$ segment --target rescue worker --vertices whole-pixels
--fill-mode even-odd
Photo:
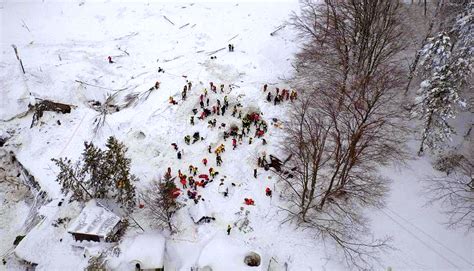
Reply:
[[[176,151],[178,151],[178,147],[176,143],[173,143],[171,144],[175,150]]]
[[[189,145],[190,143],[191,138],[190,135],[186,135],[184,139],[185,143]]]
[[[265,190],[266,196],[270,197],[271,199],[272,195],[272,192],[270,188],[268,186]]]
[[[180,178],[180,182],[182,185],[183,189],[186,189],[187,187],[186,182],[187,184],[186,179],[186,175],[184,175]]]

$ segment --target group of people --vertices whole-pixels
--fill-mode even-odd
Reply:
[[[230,106],[229,98],[225,93],[225,84],[217,85],[210,81],[209,86],[211,93],[205,87],[199,97],[200,114],[198,108],[194,108],[189,120],[191,125],[196,125],[196,122],[206,120],[207,117],[214,116],[209,120],[207,120],[208,128],[212,129],[218,126],[217,124],[219,117],[224,117],[226,112],[231,108],[233,117],[240,120],[239,125],[229,125],[224,122],[220,122],[219,129],[224,129],[223,136],[224,142],[230,137],[233,150],[237,149],[239,145],[243,143],[244,138],[248,138],[248,145],[253,144],[255,138],[262,139],[262,145],[268,144],[264,137],[268,130],[268,124],[262,117],[261,113],[254,111],[243,114],[243,107],[239,102],[235,102]],[[219,172],[215,170],[209,162],[208,157],[204,157],[201,161],[204,168],[208,168],[208,173],[200,173],[198,167],[189,164],[188,175],[178,170],[178,178],[182,189],[186,191],[186,196],[197,204],[200,200],[204,200],[198,191],[200,188],[204,188],[215,179]],[[219,168],[222,164],[222,155],[226,149],[225,142],[216,146],[208,145],[208,154],[215,154],[215,165]],[[286,90],[280,91],[277,87],[276,97],[278,101],[291,99],[293,101],[296,97],[296,92]],[[193,144],[200,140],[205,140],[201,137],[199,132],[195,132],[192,136],[187,134],[184,138],[184,142],[188,145]],[[222,177],[218,186],[218,190],[224,197],[228,197],[229,193],[229,187],[225,183]],[[192,89],[192,84],[188,80],[181,93],[182,100],[185,101],[188,97],[188,92]],[[255,205],[254,199],[248,197],[244,199],[243,204],[248,205]],[[177,152],[178,159],[181,159],[183,151],[179,149],[175,142],[172,145]],[[261,167],[266,163],[265,157],[258,157],[258,166]],[[270,188],[266,186],[265,192],[265,196],[272,197],[272,192]],[[229,44],[229,51],[233,51],[233,45]],[[257,178],[257,169],[254,169],[254,177]],[[171,96],[170,103],[177,104]],[[267,92],[267,84],[263,87]],[[231,186],[236,186],[233,182]],[[210,100],[214,100],[213,104]]]
[[[285,89],[281,90],[277,87],[273,96],[271,92],[272,91],[268,91],[266,98],[267,102],[273,102],[274,105],[280,104],[281,102],[286,100],[286,101],[290,100],[292,102],[297,99],[297,92],[294,90],[289,90]],[[267,93],[268,87],[266,83],[263,87],[263,91]]]
[[[193,140],[192,143],[193,144],[200,140],[204,140],[204,138],[200,136],[200,133],[199,132],[195,132],[192,137]],[[184,138],[185,143],[188,145],[192,144],[191,143],[191,137],[190,135],[186,135]]]

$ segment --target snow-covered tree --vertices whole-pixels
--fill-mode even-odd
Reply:
[[[79,162],[73,164],[70,159],[66,158],[62,158],[58,159],[52,159],[59,168],[60,171],[57,176],[57,180],[61,186],[61,192],[66,193],[71,192],[71,199],[76,200],[84,201],[92,196],[84,186],[84,175],[80,172],[82,172]]]
[[[85,201],[92,198],[101,199],[114,199],[124,208],[129,211],[135,204],[135,186],[132,184],[138,180],[130,171],[131,160],[126,157],[127,148],[114,137],[110,137],[106,145],[107,149],[103,150],[91,143],[85,142],[81,159],[74,164],[69,158],[52,159],[60,170],[57,176],[57,181],[61,184],[63,193],[71,192],[73,199]]]
[[[419,150],[419,155],[423,155],[425,145],[432,149],[438,149],[442,148],[444,142],[450,139],[451,135],[455,132],[448,121],[456,117],[458,107],[464,107],[465,103],[460,97],[459,90],[465,83],[466,73],[469,73],[468,63],[459,58],[456,64],[447,64],[436,68],[431,77],[421,83],[416,102],[415,113],[423,120],[423,128],[421,142]]]
[[[83,175],[87,176],[87,188],[95,197],[100,198],[105,198],[108,192],[108,188],[110,185],[110,181],[108,175],[108,168],[103,166],[103,161],[105,157],[105,152],[93,144],[86,142],[84,144],[84,150],[82,154],[82,160],[83,164],[81,170]]]
[[[423,57],[421,63],[422,69],[424,73],[431,75],[432,69],[436,69],[443,66],[448,64],[451,55],[451,51],[452,45],[450,36],[446,32],[442,32],[435,37],[429,38],[427,43],[421,52]]]
[[[132,208],[135,204],[135,188],[133,184],[139,179],[134,175],[130,173],[131,160],[126,157],[127,148],[124,144],[120,142],[114,137],[110,137],[108,140],[106,145],[107,149],[105,156],[105,164],[108,165],[108,179],[109,185],[114,186],[115,189],[114,198],[126,208]]]
[[[473,16],[474,4],[466,4],[456,18],[452,20],[452,25],[449,31],[444,31],[429,40],[421,52],[422,60],[422,68],[421,73],[423,80],[420,85],[413,109],[413,113],[423,121],[423,126],[419,151],[419,155],[423,154],[425,146],[431,149],[440,149],[455,131],[450,125],[448,121],[456,117],[458,109],[466,106],[462,97],[462,93],[470,78],[472,70],[472,65],[474,56],[473,31]]]

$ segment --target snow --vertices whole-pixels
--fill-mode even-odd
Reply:
[[[212,268],[212,271],[239,270],[245,271],[246,270],[266,270],[268,263],[263,258],[259,267],[253,267],[247,266],[244,262],[245,256],[252,252],[259,254],[261,258],[262,256],[259,251],[255,251],[251,249],[242,241],[224,236],[218,236],[209,241],[209,242],[202,250],[198,262],[198,266],[201,268],[208,267]]]
[[[66,230],[64,225],[53,226],[53,223],[59,218],[63,218],[69,215],[75,216],[78,212],[77,204],[68,205],[67,204],[58,209],[55,208],[59,201],[52,201],[41,209],[44,218],[28,233],[14,250],[14,254],[21,259],[29,262],[38,264],[37,270],[78,270],[84,268],[87,263],[87,259],[82,256],[82,250],[77,250],[73,248],[75,242],[70,234]]]
[[[191,205],[191,207],[189,207],[189,213],[194,222],[195,223],[199,222],[200,219],[205,216],[209,217],[213,217],[213,213],[210,210],[208,202],[204,201],[201,201],[197,204]]]
[[[264,153],[278,155],[281,135],[281,129],[270,124],[265,147],[257,138],[250,146],[247,139],[233,151],[229,141],[222,141],[223,130],[208,128],[207,121],[197,121],[193,127],[189,123],[191,109],[199,107],[198,98],[203,88],[209,88],[209,82],[225,83],[231,106],[239,100],[243,105],[243,115],[250,107],[259,109],[268,123],[274,118],[285,120],[286,105],[276,106],[267,103],[261,89],[266,82],[270,89],[287,87],[285,81],[292,73],[291,61],[299,45],[291,28],[286,27],[273,36],[268,35],[289,18],[290,11],[298,9],[297,0],[284,2],[251,1],[247,2],[145,2],[84,1],[26,2],[7,1],[0,3],[0,52],[0,119],[5,120],[25,111],[31,97],[46,98],[76,106],[70,114],[45,113],[40,125],[30,129],[31,116],[0,123],[3,131],[15,131],[8,143],[23,165],[32,173],[53,202],[41,209],[45,219],[29,233],[15,250],[15,254],[27,260],[39,263],[38,270],[83,270],[90,257],[73,247],[76,243],[64,226],[56,227],[50,226],[57,218],[67,216],[73,219],[79,214],[80,207],[57,207],[57,200],[63,197],[56,179],[57,169],[49,159],[67,156],[74,161],[81,155],[84,141],[92,141],[100,147],[111,134],[125,143],[129,149],[127,154],[132,160],[132,172],[141,179],[136,185],[139,193],[153,179],[163,175],[167,167],[171,167],[175,176],[179,168],[185,173],[190,163],[200,168],[198,173],[206,173],[210,166],[220,171],[216,179],[199,192],[215,215],[216,221],[195,226],[189,215],[190,208],[203,208],[202,202],[197,206],[184,195],[178,199],[187,205],[175,215],[181,231],[163,241],[160,233],[150,230],[152,223],[146,216],[133,215],[146,228],[146,233],[124,238],[120,246],[122,253],[118,258],[108,257],[114,270],[130,270],[136,261],[153,264],[164,257],[166,270],[187,270],[191,267],[209,265],[215,270],[260,270],[244,265],[243,259],[247,252],[255,251],[262,256],[262,268],[266,267],[271,257],[289,266],[288,270],[346,270],[339,257],[308,231],[304,231],[290,223],[280,224],[285,216],[281,209],[285,202],[279,198],[281,192],[270,173],[259,169],[256,180],[252,175],[257,155]],[[433,172],[427,158],[408,162],[410,167],[387,168],[383,171],[394,180],[387,210],[370,210],[376,236],[393,235],[396,249],[384,256],[378,269],[383,270],[390,266],[396,270],[472,270],[474,242],[472,233],[448,230],[441,224],[443,218],[437,206],[425,207],[420,178]],[[152,93],[147,100],[132,107],[107,116],[106,124],[98,135],[93,135],[93,122],[97,113],[88,106],[88,100],[104,101],[106,95],[114,90],[126,88],[120,96],[148,90],[157,80],[161,82],[160,89]],[[101,228],[98,222],[90,228],[84,227],[100,215],[97,210],[71,221],[67,228],[104,235],[111,227]],[[230,236],[225,235],[226,228],[237,220],[240,207],[245,207],[253,231],[245,233],[233,228]],[[214,156],[206,151],[210,143],[214,148],[222,143],[226,145],[222,167],[216,167]],[[187,79],[193,82],[193,88],[186,102],[181,102],[180,93]],[[192,135],[197,130],[205,139],[189,146],[183,142],[184,135]],[[234,35],[235,52],[219,51],[211,61],[208,53],[226,46]],[[17,46],[27,72],[23,75],[10,44]],[[221,177],[232,191],[226,199],[218,192]],[[184,152],[182,160],[177,160],[175,151],[169,145],[175,141]],[[238,122],[228,114],[218,118],[218,124]],[[20,221],[2,222],[2,226],[18,229]],[[18,205],[18,220],[24,220],[26,206]],[[242,200],[247,197],[255,199],[255,206],[245,206]],[[176,106],[169,105],[167,100],[171,95],[180,103]],[[265,187],[273,189],[273,199],[265,196]],[[224,96],[211,94],[211,104]],[[74,80],[80,80],[100,87],[79,84]],[[209,161],[207,168],[200,162],[205,156]],[[10,208],[2,219],[13,217]],[[114,59],[114,65],[106,62],[109,55]],[[164,15],[174,21],[174,26],[164,19]],[[414,225],[424,230],[431,238],[416,229]],[[97,244],[97,250],[105,249],[104,244]],[[156,73],[160,66],[166,73]],[[165,255],[160,254],[166,242]],[[113,223],[118,217],[110,216]],[[11,236],[0,241],[15,239]],[[0,230],[0,234],[12,232]],[[390,215],[398,224],[383,213]]]
[[[99,205],[95,200],[90,200],[86,205],[77,218],[72,222],[68,228],[68,232],[72,233],[76,233],[92,235],[99,236],[103,238],[107,237],[118,223],[120,222],[121,218],[112,212]]]
[[[132,270],[138,262],[142,269],[147,269],[162,268],[164,264],[165,248],[165,237],[158,233],[154,232],[151,232],[124,239],[120,245],[119,244],[120,253],[119,257],[113,258],[108,262],[108,266],[114,270]]]

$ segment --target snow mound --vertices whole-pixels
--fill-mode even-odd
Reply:
[[[239,270],[243,271],[248,270],[264,270],[263,266],[266,266],[263,259],[260,261],[259,266],[249,266],[245,261],[246,257],[254,254],[259,256],[261,260],[261,256],[248,247],[243,241],[234,239],[230,237],[216,237],[209,242],[202,250],[201,254],[198,261],[198,266],[203,269],[207,268],[212,271]]]
[[[124,240],[119,247],[121,252],[118,258],[113,258],[109,261],[109,265],[112,270],[133,270],[138,263],[141,269],[147,269],[162,268],[164,264],[165,238],[161,235],[157,233],[145,233]]]

